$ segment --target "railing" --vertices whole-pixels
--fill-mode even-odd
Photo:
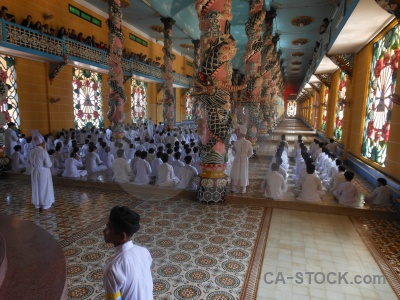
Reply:
[[[62,61],[66,55],[70,61],[77,61],[105,69],[109,69],[109,61],[110,57],[109,53],[105,51],[68,38],[61,39],[44,34],[38,32],[29,28],[0,19],[1,24],[0,29],[0,46],[33,54],[38,55],[46,59]],[[125,75],[131,75],[131,70],[134,74],[144,76],[159,82],[163,81],[163,70],[157,67],[132,59],[128,59],[122,58],[122,65]],[[188,88],[190,85],[190,78],[174,73],[174,83]]]
[[[325,55],[329,50],[332,46],[340,32],[342,25],[344,25],[350,15],[351,15],[359,0],[342,0],[340,5],[335,11],[326,31],[323,36],[320,43],[320,47],[314,55],[312,62],[303,81],[299,91],[302,91],[309,80],[316,70]]]

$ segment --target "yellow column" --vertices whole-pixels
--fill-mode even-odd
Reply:
[[[319,92],[320,98],[318,110],[318,111],[317,130],[321,130],[322,120],[323,110],[323,106],[325,99],[325,92],[326,88],[324,84],[321,83],[320,90]]]
[[[327,114],[327,122],[326,137],[328,138],[333,137],[334,124],[336,116],[336,108],[338,92],[339,87],[340,75],[340,70],[339,68],[332,76],[329,94],[329,98]]]

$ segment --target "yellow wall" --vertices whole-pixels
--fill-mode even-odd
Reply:
[[[37,129],[42,132],[57,131],[63,128],[74,127],[72,77],[72,66],[65,66],[51,84],[48,78],[49,70],[48,63],[34,61],[22,58],[16,58],[16,66],[21,126],[21,131],[28,134],[31,129]],[[46,23],[57,30],[62,26],[75,29],[77,33],[82,32],[84,36],[95,35],[98,42],[108,43],[108,30],[105,18],[72,1],[56,0],[46,0],[24,1],[6,0],[1,3],[8,7],[10,13],[16,15],[16,21],[19,25],[28,14],[32,15],[34,22],[40,21],[42,25]],[[162,45],[150,41],[127,28],[123,27],[123,31],[125,36],[124,47],[136,53],[143,53],[155,60],[156,56],[163,58]],[[153,120],[158,122],[162,121],[162,105],[156,105],[157,100],[162,100],[162,92],[157,94],[157,87],[155,83],[148,83],[148,114]],[[194,69],[186,63],[187,58],[176,54],[176,59],[173,64],[173,69],[177,74],[193,76]],[[68,12],[68,3],[103,21],[101,28]],[[177,123],[185,119],[185,97],[181,94],[187,89],[176,89],[176,103],[177,108],[176,117]],[[107,82],[108,74],[103,74],[102,80],[103,108],[104,126],[111,125],[106,115],[108,110],[107,98],[109,93],[109,88]],[[131,110],[130,85],[129,81],[123,86],[127,96],[127,102],[124,108],[126,115],[126,123],[131,123]],[[130,32],[148,41],[148,48],[129,39]],[[54,15],[53,19],[45,22],[43,18],[44,14]],[[49,98],[62,98],[59,102],[50,105]]]
[[[340,77],[340,70],[339,68],[332,76],[330,88],[329,93],[329,97],[327,118],[326,137],[331,138],[329,137],[333,137],[334,126],[336,117],[336,107],[338,94]]]

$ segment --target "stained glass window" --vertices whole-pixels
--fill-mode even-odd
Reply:
[[[292,117],[296,116],[297,108],[297,102],[295,101],[289,101],[287,107],[287,115],[288,117]]]
[[[139,124],[147,121],[148,116],[147,111],[147,87],[146,83],[138,80],[132,79],[131,82],[131,104],[132,118],[132,122]]]
[[[315,102],[313,105],[314,105],[314,113],[313,117],[315,119],[311,121],[313,121],[313,127],[316,128],[317,128],[318,115],[319,111],[319,103],[320,97],[319,93],[316,93]]]
[[[19,133],[20,129],[20,119],[18,103],[18,99],[16,78],[15,59],[10,56],[0,55],[0,66],[1,70],[0,74],[1,78],[0,93],[2,96],[0,99],[2,102],[0,106],[0,111],[2,123],[14,122],[16,125],[16,129]],[[6,124],[4,127],[7,128]]]
[[[73,98],[74,102],[75,128],[90,128],[94,126],[99,127],[103,127],[102,98],[102,75],[95,72],[73,68],[73,79],[72,84],[74,93],[73,94]]]
[[[327,88],[325,89],[324,102],[322,108],[322,118],[321,129],[322,131],[326,131],[327,113],[328,102],[329,96],[329,88]]]
[[[187,121],[188,120],[192,120],[194,117],[194,97],[191,96],[191,90],[189,90],[186,94],[186,108],[185,113]]]
[[[385,167],[387,147],[387,142],[389,138],[391,116],[393,105],[390,96],[394,93],[397,75],[398,61],[400,55],[399,42],[400,44],[399,26],[396,26],[378,41],[374,44],[372,61],[369,84],[369,89],[366,107],[366,117],[364,127],[363,139],[361,152],[363,156]]]
[[[339,85],[338,92],[338,96],[336,104],[336,114],[334,130],[334,138],[339,141],[342,139],[342,130],[344,111],[346,99],[346,94],[347,76],[345,72],[341,72],[340,75]]]

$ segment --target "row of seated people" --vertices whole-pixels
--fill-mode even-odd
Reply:
[[[323,187],[332,194],[339,204],[352,207],[358,207],[363,205],[364,201],[375,206],[388,207],[392,206],[391,192],[387,185],[386,179],[382,178],[377,178],[377,185],[372,194],[360,198],[357,187],[352,182],[355,174],[342,165],[342,160],[338,159],[336,154],[329,151],[328,147],[336,151],[336,145],[332,146],[333,140],[328,144],[315,139],[308,150],[304,144],[300,134],[294,146],[294,154],[295,166],[293,172],[293,181],[295,185],[293,192],[297,200],[314,203],[320,203],[322,194]],[[269,198],[278,199],[282,199],[287,189],[287,154],[288,150],[287,143],[282,135],[282,140],[274,157],[269,171],[264,179],[263,184],[264,196]]]

